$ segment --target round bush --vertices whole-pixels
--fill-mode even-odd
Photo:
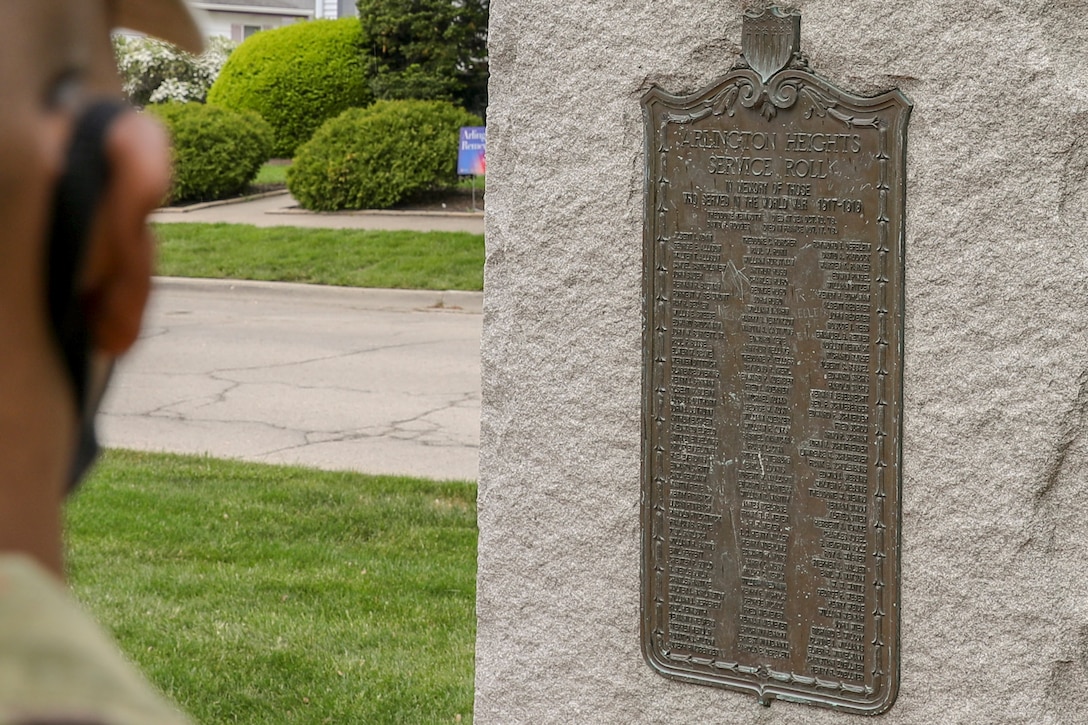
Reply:
[[[361,58],[361,25],[356,17],[337,20],[323,20],[300,23],[257,33],[241,44],[230,56],[208,94],[208,102],[235,110],[254,110],[272,126],[274,134],[273,156],[292,157],[298,145],[307,140],[322,123],[349,108],[367,105],[372,100]]]
[[[380,101],[365,109],[352,109],[325,123],[306,144],[300,147],[293,164],[287,173],[288,189],[305,208],[324,211],[367,208],[386,208],[414,194],[455,183],[460,126],[482,126],[479,118],[447,101]]]
[[[174,174],[171,201],[204,201],[218,199],[237,194],[251,182],[270,155],[272,132],[268,125],[258,114],[249,111],[237,112],[214,106],[192,102],[149,105],[146,110],[161,119],[168,128],[173,142]]]

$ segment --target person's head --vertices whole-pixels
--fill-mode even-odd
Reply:
[[[60,507],[68,487],[83,400],[75,393],[81,386],[93,391],[103,385],[110,362],[131,347],[137,336],[150,285],[152,242],[146,224],[147,215],[163,200],[169,181],[169,153],[165,133],[153,121],[130,111],[115,116],[103,135],[102,150],[108,172],[99,185],[96,208],[73,246],[82,249],[72,284],[89,362],[85,381],[75,380],[50,313],[49,280],[57,260],[50,258],[58,183],[68,171],[68,151],[77,122],[87,109],[104,100],[122,98],[109,34],[114,28],[125,27],[159,36],[196,51],[201,38],[181,0],[1,0],[0,5],[0,467],[0,552],[26,552],[59,573],[61,565]]]

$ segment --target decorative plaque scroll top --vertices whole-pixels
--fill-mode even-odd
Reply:
[[[911,105],[898,90],[863,98],[841,90],[812,72],[800,48],[800,13],[773,8],[744,18],[742,57],[731,72],[701,93],[677,97],[654,88],[644,98],[647,168],[644,270],[642,647],[649,664],[666,676],[753,692],[766,705],[775,697],[874,715],[892,706],[898,688],[900,488],[902,380],[904,180],[906,128]]]

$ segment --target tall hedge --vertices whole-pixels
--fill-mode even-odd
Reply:
[[[171,195],[171,201],[205,201],[223,198],[240,192],[254,179],[263,164],[270,156],[272,130],[256,113],[249,111],[237,112],[196,102],[149,105],[146,110],[162,120],[170,133],[173,148],[174,174]]]
[[[402,100],[398,101],[379,101],[366,109],[352,109],[325,123],[307,143],[300,147],[287,176],[288,189],[305,208],[323,211],[368,208],[386,208],[415,194],[455,183],[460,127],[481,125],[479,118],[448,102]]]
[[[486,111],[488,74],[487,39],[489,0],[357,0],[365,51],[369,57],[369,78],[374,97],[378,99],[437,99],[454,101],[473,112],[483,115]]]
[[[365,76],[361,53],[361,28],[357,19],[346,18],[339,20],[323,20],[298,23],[254,34],[232,53],[208,95],[208,102],[236,110],[254,110],[272,126],[274,135],[273,156],[288,157],[326,120],[335,117],[348,108],[366,106],[372,99]]]

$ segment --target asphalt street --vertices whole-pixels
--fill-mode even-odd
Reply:
[[[479,450],[481,293],[347,289],[293,284],[158,278],[140,342],[119,364],[98,421],[103,445],[141,450],[202,454],[260,462],[300,464],[317,468],[464,480],[477,478]],[[238,221],[264,212],[235,209],[231,218]],[[426,227],[432,220],[413,218],[400,221]]]

